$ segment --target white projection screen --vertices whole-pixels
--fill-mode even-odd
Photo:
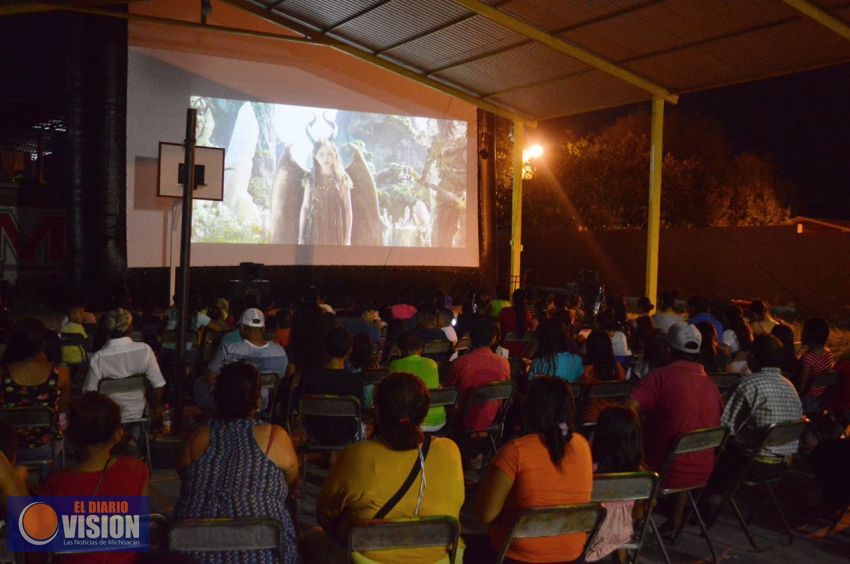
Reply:
[[[362,91],[352,88],[352,76],[338,85],[326,71],[311,75],[309,63],[302,67],[135,46],[129,49],[127,128],[127,249],[129,267],[163,267],[176,257],[174,234],[179,233],[180,201],[157,197],[157,154],[159,142],[183,142],[187,107],[198,109],[197,144],[225,150],[223,201],[195,201],[193,208],[192,264],[198,266],[231,266],[247,260],[272,265],[478,266],[478,233],[476,127],[474,107],[418,85],[424,96],[416,97],[371,83]]]

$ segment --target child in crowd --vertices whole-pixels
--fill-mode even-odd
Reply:
[[[639,416],[633,410],[623,407],[609,407],[600,414],[594,434],[591,450],[595,474],[627,472],[634,472],[640,469],[642,454],[642,434]],[[633,501],[603,503],[606,510],[606,517],[588,551],[586,561],[597,561],[603,558],[631,539],[633,535]]]
[[[806,320],[802,334],[802,343],[805,348],[800,358],[799,365],[799,373],[796,384],[802,400],[804,413],[811,413],[821,410],[823,395],[827,387],[812,385],[817,377],[834,369],[835,363],[832,353],[826,346],[829,336],[829,327],[826,321],[820,318],[811,318]]]
[[[87,340],[88,336],[84,327],[85,307],[80,304],[74,304],[69,307],[67,311],[67,316],[60,327],[60,333],[64,335],[80,335],[83,341]],[[83,345],[62,346],[62,361],[70,367],[76,367],[86,360],[86,351]]]

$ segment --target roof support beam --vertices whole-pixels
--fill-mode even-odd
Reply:
[[[658,287],[659,253],[661,209],[661,189],[663,154],[662,146],[663,140],[664,100],[656,96],[652,101],[651,138],[649,192],[647,223],[646,281],[645,294],[652,302],[656,303]]]
[[[846,40],[850,40],[850,28],[847,24],[831,15],[822,9],[805,0],[782,0],[787,4],[805,15],[811,19],[841,36]]]
[[[533,40],[554,50],[562,53],[646,91],[671,103],[677,103],[678,97],[670,92],[667,88],[615,64],[585,49],[523,21],[478,0],[453,0],[453,1],[507,29]]]
[[[484,110],[531,127],[536,127],[536,121],[530,116],[513,112],[503,106],[489,102],[479,96],[453,87],[427,77],[422,73],[405,67],[383,58],[374,55],[363,47],[350,45],[296,22],[263,8],[248,0],[220,0],[223,2],[275,24],[300,34],[311,40],[312,43],[332,48],[379,67],[383,69],[471,104]]]

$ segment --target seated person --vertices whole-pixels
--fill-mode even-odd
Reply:
[[[325,481],[317,502],[317,518],[321,528],[310,533],[304,541],[311,563],[345,562],[347,557],[344,547],[351,524],[360,520],[376,518],[397,519],[407,517],[442,515],[458,518],[465,494],[460,454],[455,443],[447,438],[427,437],[420,428],[429,407],[428,391],[420,380],[410,374],[396,373],[385,377],[377,386],[375,434],[372,439],[348,446],[340,455]],[[444,555],[440,548],[383,551],[363,554],[369,561],[392,562],[436,562]],[[388,503],[398,492],[414,464],[420,465],[420,474],[394,505]],[[457,562],[463,561],[462,546],[458,550]]]
[[[579,383],[588,386],[599,383],[613,381],[625,381],[625,370],[615,359],[610,336],[603,330],[594,330],[588,335],[585,345],[586,352],[583,362],[585,366]],[[610,400],[599,398],[586,401],[579,418],[582,423],[595,422],[602,410],[615,404]]]
[[[475,515],[479,522],[488,526],[491,544],[495,553],[500,550],[519,514],[529,508],[590,502],[593,472],[590,447],[582,436],[572,431],[569,426],[574,416],[572,395],[566,382],[555,377],[543,376],[532,380],[522,407],[524,435],[509,442],[502,447],[490,465],[482,481],[475,508]],[[585,533],[543,538],[515,540],[506,554],[508,558],[524,562],[559,562],[576,560],[582,552],[586,539]]]
[[[67,409],[71,394],[70,374],[66,367],[48,360],[45,349],[48,332],[40,321],[33,319],[23,319],[16,322],[11,329],[3,361],[0,403],[4,408],[27,407],[46,407],[55,413],[57,421]],[[52,443],[61,441],[63,436],[57,427],[52,429],[38,428],[17,428],[17,458],[20,463],[48,458],[54,449]]]
[[[355,317],[345,318],[343,322],[344,328],[352,335],[356,335],[360,333],[364,333],[368,335],[372,343],[376,345],[380,343],[380,335],[381,321],[376,308],[370,304],[363,304],[354,309]]]
[[[242,315],[240,319],[240,333],[243,339],[238,342],[222,344],[213,357],[208,365],[205,377],[196,379],[194,389],[196,402],[207,411],[211,413],[214,408],[214,402],[212,396],[212,389],[216,379],[223,366],[240,360],[244,360],[255,365],[260,373],[276,373],[280,379],[285,375],[288,362],[287,355],[283,347],[273,342],[266,341],[264,334],[265,324],[264,314],[257,308],[248,308]],[[262,409],[266,408],[269,399],[264,393]]]
[[[811,318],[806,320],[801,337],[804,350],[800,356],[797,388],[802,400],[804,413],[811,413],[819,411],[822,406],[823,396],[826,390],[825,386],[812,386],[813,381],[818,377],[834,369],[835,364],[833,354],[826,346],[829,336],[829,327],[826,321],[820,318]]]
[[[732,359],[726,347],[720,345],[714,327],[709,322],[701,322],[694,325],[700,331],[702,340],[701,344],[699,361],[703,366],[707,373],[728,372],[732,371]]]
[[[355,397],[364,405],[362,376],[351,372],[345,369],[345,363],[352,350],[352,337],[345,329],[337,327],[328,332],[325,343],[325,354],[328,359],[323,366],[302,372],[296,392],[294,405],[298,405],[301,397],[308,394],[317,394]],[[343,423],[336,417],[322,417],[314,416],[306,419],[305,426],[311,438],[319,443],[329,445],[340,445],[345,444],[359,437],[360,430],[352,419],[345,418]]]
[[[80,463],[71,470],[55,472],[48,477],[39,493],[44,496],[148,496],[149,471],[145,463],[133,457],[117,457],[112,454],[113,448],[122,441],[124,433],[120,407],[107,396],[93,392],[88,392],[71,403],[67,433],[69,439],[79,450],[83,457]],[[129,552],[99,553],[96,558],[91,554],[70,554],[58,556],[57,561],[65,563],[130,563],[138,561],[138,554]]]
[[[180,497],[174,509],[174,519],[245,518],[256,517],[273,518],[280,522],[284,535],[282,563],[293,564],[299,562],[298,544],[290,511],[299,476],[298,459],[288,433],[282,427],[257,421],[253,418],[260,404],[260,388],[259,373],[256,367],[244,361],[238,361],[221,367],[214,392],[216,418],[209,422],[209,426],[199,428],[186,440],[178,462],[178,472],[181,477]],[[239,551],[227,554],[227,561],[260,564],[273,561],[272,551]],[[219,552],[190,553],[198,563],[222,562],[225,556]]]
[[[583,373],[582,358],[568,351],[566,332],[567,328],[562,320],[553,318],[544,320],[541,324],[538,333],[539,337],[536,353],[529,372],[529,376],[546,375],[555,376],[568,382],[575,382]]]
[[[73,305],[67,309],[67,316],[60,326],[60,335],[79,335],[85,343],[88,338],[83,322],[85,311],[83,305]],[[82,364],[87,358],[87,354],[85,345],[78,346],[62,346],[62,361],[67,365],[72,367]]]
[[[88,373],[83,388],[84,392],[97,391],[99,382],[104,379],[124,378],[138,374],[145,374],[154,390],[154,410],[159,407],[166,382],[163,377],[151,347],[144,343],[134,342],[131,337],[133,315],[126,309],[117,309],[109,312],[105,317],[105,326],[109,336],[108,342],[91,356]],[[141,418],[147,405],[147,401],[144,390],[114,394],[110,397],[121,407],[123,421]]]
[[[472,389],[490,383],[510,380],[510,365],[507,359],[499,356],[489,348],[497,343],[497,327],[493,321],[480,315],[472,324],[470,332],[470,351],[452,363],[448,380],[446,385],[460,388],[460,396],[456,414],[466,413],[459,427],[465,430],[479,430],[487,428],[496,416],[500,407],[496,401],[473,406],[468,410],[464,409],[465,400]]]
[[[422,344],[417,335],[411,332],[402,335],[398,343],[402,357],[391,362],[389,366],[389,373],[395,373],[399,372],[412,374],[421,380],[428,390],[440,387],[438,366],[434,360],[422,357]],[[445,408],[441,406],[430,408],[422,424],[422,430],[426,432],[437,432],[446,424],[446,417]]]
[[[694,325],[678,323],[670,327],[666,335],[672,361],[666,366],[655,369],[642,379],[632,393],[627,405],[644,415],[644,450],[647,466],[654,471],[662,471],[673,444],[679,436],[693,430],[719,426],[722,409],[722,401],[717,388],[698,362],[701,340],[701,334]],[[711,475],[715,457],[714,452],[704,451],[677,457],[672,466],[666,469],[662,478],[662,488],[686,488],[706,483]],[[678,531],[687,498],[682,494],[677,499],[669,520],[663,528],[670,531]]]
[[[438,319],[437,325],[444,333],[447,339],[451,342],[453,346],[456,346],[459,339],[453,323],[454,321],[456,323],[453,311],[444,307],[438,309],[437,315]]]
[[[761,334],[754,339],[748,361],[752,373],[743,377],[726,402],[720,422],[729,429],[729,437],[713,472],[709,489],[712,493],[723,491],[732,483],[762,439],[763,431],[772,424],[801,418],[803,414],[800,399],[792,383],[783,376],[779,367],[783,359],[783,346],[775,336]],[[798,440],[784,445],[775,446],[758,453],[758,464],[752,467],[755,472],[768,473],[785,471],[781,464],[798,450]]]
[[[434,304],[423,304],[419,306],[416,315],[416,326],[411,332],[417,336],[422,343],[441,342],[448,342],[449,339],[443,330],[438,325],[438,315]]]

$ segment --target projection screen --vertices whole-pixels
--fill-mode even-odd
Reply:
[[[127,196],[128,262],[131,267],[168,266],[174,255],[180,200],[156,197],[156,157],[159,142],[181,142],[184,136],[186,108],[198,109],[197,144],[225,150],[223,201],[196,201],[193,206],[192,263],[199,266],[235,265],[244,260],[276,265],[394,265],[478,266],[475,109],[460,102],[433,108],[403,93],[375,90],[363,94],[290,66],[134,47],[129,51],[127,132],[128,140],[128,185]]]

